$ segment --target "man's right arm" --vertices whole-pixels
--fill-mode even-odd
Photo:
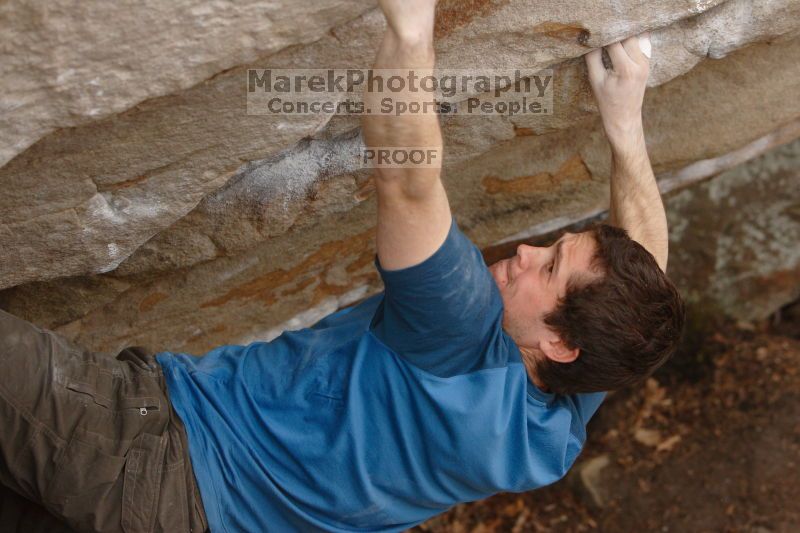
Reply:
[[[649,61],[640,48],[638,36],[607,46],[614,68],[607,71],[602,63],[601,48],[590,52],[586,57],[591,85],[600,109],[603,125],[611,146],[612,156],[610,223],[626,230],[631,238],[639,243],[653,255],[662,270],[666,271],[668,252],[668,236],[666,215],[663,204],[647,153],[643,128],[641,109],[649,70]]]

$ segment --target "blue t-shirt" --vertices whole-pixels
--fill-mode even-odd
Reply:
[[[556,481],[568,471],[585,441],[585,425],[603,399],[604,393],[565,396],[542,393],[528,378],[517,346],[502,329],[502,301],[498,290],[478,250],[453,223],[445,243],[426,261],[403,270],[385,271],[376,263],[386,290],[356,306],[336,312],[310,328],[284,333],[272,342],[218,347],[202,357],[164,352],[156,357],[164,370],[172,403],[187,428],[190,456],[212,532],[319,531],[402,531],[446,510],[456,503],[481,499],[500,491],[527,491]]]

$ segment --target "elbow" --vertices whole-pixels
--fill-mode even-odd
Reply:
[[[418,201],[427,199],[442,188],[439,169],[427,169],[427,173],[421,169],[412,171],[404,169],[381,169],[375,173],[375,184],[379,199],[388,200]]]

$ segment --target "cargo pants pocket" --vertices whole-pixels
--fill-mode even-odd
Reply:
[[[161,489],[164,456],[168,440],[166,435],[157,435],[142,433],[134,441],[126,462],[125,467],[122,500],[122,515],[121,520],[122,530],[126,533],[149,533],[153,530]]]
[[[119,529],[119,506],[118,502],[122,492],[123,472],[127,459],[125,457],[106,454],[93,445],[82,441],[74,435],[66,445],[59,458],[55,474],[45,496],[45,504],[48,508],[67,522],[70,526],[79,531],[114,531]]]
[[[69,397],[59,404],[60,413],[70,413],[69,421],[73,426],[68,442],[56,460],[56,470],[44,500],[50,510],[78,531],[141,533],[153,532],[162,474],[162,467],[167,439],[165,433],[169,415],[162,410],[163,402],[156,376],[123,367],[123,363],[113,359],[99,359],[95,361],[70,361],[60,373],[60,381]]]

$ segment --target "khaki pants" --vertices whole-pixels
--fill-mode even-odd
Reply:
[[[208,527],[189,458],[185,429],[169,401],[162,371],[152,355],[137,348],[127,348],[114,357],[81,349],[50,331],[43,330],[0,310],[0,483],[26,499],[41,505],[76,531],[143,533],[148,532],[204,532]],[[7,522],[15,520],[13,509],[4,501],[0,506],[0,526],[5,531],[54,530],[52,526],[36,526],[29,510],[19,512],[19,523],[15,526]],[[41,513],[42,524],[53,518]]]

